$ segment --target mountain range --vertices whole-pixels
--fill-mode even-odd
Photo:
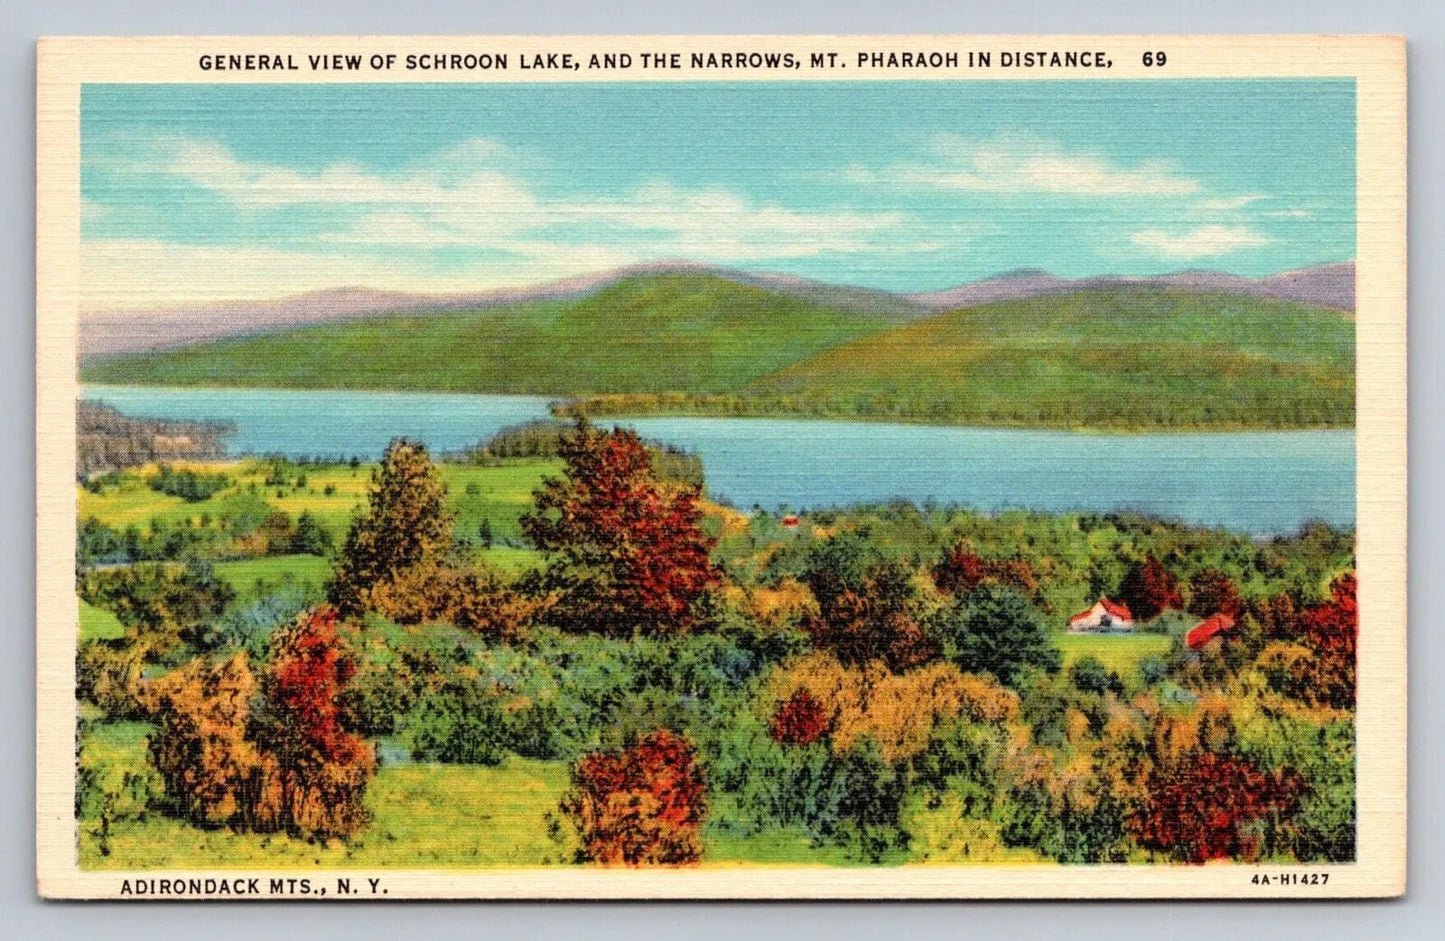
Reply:
[[[310,325],[364,320],[373,318],[493,309],[535,302],[579,299],[636,278],[667,276],[699,276],[762,289],[789,298],[886,321],[901,322],[923,319],[942,312],[1004,301],[1063,295],[1083,291],[1140,287],[1277,299],[1354,312],[1354,262],[1314,266],[1256,279],[1212,271],[1188,271],[1142,278],[1108,275],[1071,279],[1027,268],[942,291],[903,293],[829,283],[775,273],[759,273],[683,261],[635,266],[523,288],[448,294],[420,294],[345,287],[305,293],[279,299],[148,310],[81,312],[79,327],[79,355],[83,363],[118,354],[178,349],[232,337],[279,332]]]

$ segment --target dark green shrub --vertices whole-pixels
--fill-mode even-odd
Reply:
[[[942,644],[944,656],[966,673],[989,673],[1006,685],[1019,688],[1027,671],[1033,668],[1055,673],[1061,666],[1061,655],[1053,644],[1050,628],[1039,611],[1014,590],[986,583],[938,614],[930,624],[931,631]]]
[[[475,684],[450,682],[440,690],[423,697],[406,721],[403,736],[409,742],[413,760],[461,764],[497,765],[504,758],[509,745],[503,712],[495,697]]]

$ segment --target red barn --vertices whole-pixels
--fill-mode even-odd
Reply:
[[[800,524],[800,520],[798,516],[794,515],[787,515],[782,517],[781,524],[788,529],[796,529]]]
[[[1185,639],[1188,646],[1194,650],[1199,650],[1216,637],[1233,629],[1236,623],[1233,617],[1223,613],[1218,613],[1208,618],[1189,631]]]

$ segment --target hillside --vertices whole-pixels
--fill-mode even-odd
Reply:
[[[908,321],[866,315],[699,273],[634,277],[581,298],[431,315],[404,315],[227,340],[174,351],[108,358],[85,366],[83,380],[109,383],[419,390],[536,394],[577,399],[560,411],[607,415],[655,414],[794,415],[954,424],[1119,429],[1291,427],[1347,427],[1353,424],[1353,322],[1339,310],[1259,297],[1148,286],[1095,288],[1048,296],[1004,300]]]
[[[768,273],[756,273],[683,261],[634,266],[525,287],[456,294],[415,294],[350,287],[317,291],[272,300],[231,302],[156,310],[82,311],[79,320],[79,358],[86,363],[113,355],[170,350],[228,338],[278,332],[313,325],[386,318],[406,313],[421,316],[504,308],[546,301],[575,301],[627,282],[673,276],[716,281],[763,289],[771,293],[856,314],[900,320],[927,316],[936,309],[907,295]]]
[[[885,417],[953,424],[1071,426],[1114,428],[1347,426],[1353,423],[1353,323],[1336,311],[1284,301],[1137,287],[1080,291],[1062,296],[1003,301],[948,313],[828,350],[751,383],[745,392],[758,397],[800,397],[805,411]]]
[[[115,356],[84,365],[84,381],[157,385],[201,385],[418,390],[564,395],[604,392],[641,393],[680,390],[703,393],[734,392],[766,374],[823,350],[887,328],[892,321],[702,274],[665,274],[630,278],[583,297],[441,313],[415,314],[305,327],[277,333],[223,340],[172,351]]]

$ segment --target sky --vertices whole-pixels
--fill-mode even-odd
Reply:
[[[685,260],[904,292],[939,290],[1026,267],[1069,277],[1109,274],[1145,276],[1201,267],[1254,277],[1355,257],[1353,81],[1093,81],[973,82],[344,85],[88,85],[82,90],[82,308],[90,310],[150,309],[233,300],[259,300],[340,286],[438,294],[534,285],[634,264]]]

